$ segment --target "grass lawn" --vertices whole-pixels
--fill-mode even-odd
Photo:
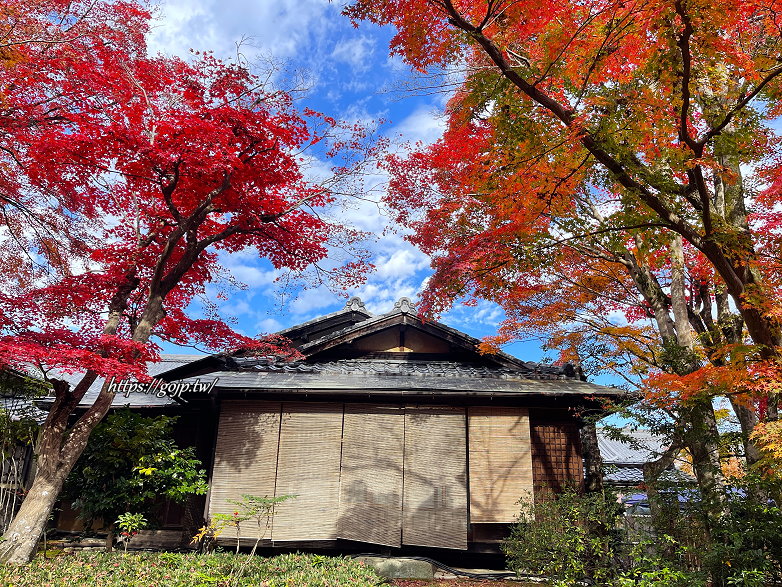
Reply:
[[[409,580],[397,580],[390,583],[395,587],[527,587],[528,584],[523,584],[518,582],[506,581],[474,580],[475,579],[460,579],[456,580],[443,580],[431,581]],[[534,587],[544,587],[537,583]]]
[[[126,555],[119,551],[108,553],[95,551],[71,554],[50,551],[50,559],[39,556],[29,565],[22,567],[7,567],[0,564],[0,587],[167,587],[171,586],[186,587],[332,587],[349,586],[362,587],[389,585],[364,564],[348,558],[309,554],[287,554],[270,557],[239,555],[220,553],[206,555],[167,553],[130,552]],[[519,582],[458,579],[429,581],[413,580],[396,580],[389,584],[395,587],[526,587]]]
[[[39,556],[29,565],[21,567],[0,566],[0,587],[80,587],[84,586],[107,587],[225,587],[244,586],[265,587],[330,587],[349,586],[366,587],[379,585],[382,581],[372,570],[352,559],[319,555],[287,554],[269,558],[220,553],[208,555],[169,553],[120,553],[89,552],[76,554],[64,554],[48,559]]]

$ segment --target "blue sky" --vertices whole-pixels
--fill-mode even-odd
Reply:
[[[263,70],[270,61],[282,65],[288,76],[306,88],[299,103],[337,118],[363,122],[386,120],[381,132],[396,143],[434,142],[444,129],[441,114],[448,96],[440,91],[426,95],[401,89],[411,80],[411,70],[397,57],[389,57],[388,46],[392,31],[363,23],[357,30],[340,12],[342,4],[325,0],[164,0],[159,4],[157,20],[148,41],[151,51],[188,57],[190,49],[213,51],[216,56],[227,59],[239,57]],[[236,278],[248,286],[245,291],[232,291],[218,309],[224,317],[235,317],[237,329],[248,335],[272,332],[341,308],[346,301],[322,287],[301,291],[294,297],[282,296],[272,268],[250,251],[225,258],[225,262]],[[429,273],[429,259],[406,242],[398,231],[389,231],[390,219],[372,202],[358,202],[343,213],[347,221],[377,236],[368,243],[376,269],[362,286],[347,294],[360,296],[370,311],[378,314],[392,309],[394,301],[403,295],[415,299]],[[456,307],[440,320],[478,338],[493,334],[503,314],[494,304],[481,303],[476,307]],[[505,350],[526,360],[539,361],[543,355],[536,343],[516,343]],[[371,195],[380,198],[384,178],[380,173],[368,182],[381,188]]]

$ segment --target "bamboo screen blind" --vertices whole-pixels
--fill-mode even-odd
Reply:
[[[363,404],[346,404],[344,417],[342,467],[340,497],[339,538],[392,546],[401,546],[402,487],[403,473],[404,427],[403,413],[401,407]]]
[[[276,402],[236,401],[223,403],[218,429],[209,504],[210,514],[219,513],[230,514],[238,508],[228,500],[242,500],[242,494],[272,497],[275,493],[275,486],[281,404]],[[257,525],[243,523],[240,527],[242,537],[257,538],[259,531]],[[262,537],[271,538],[267,528],[261,528]]]
[[[468,411],[470,491],[470,523],[512,523],[519,513],[518,500],[524,496],[532,496],[533,487],[532,464],[528,410],[524,408],[504,407],[469,407]]]
[[[412,545],[463,549],[467,547],[466,431],[464,408],[431,407],[405,407],[405,449],[403,502],[403,543]]]
[[[471,523],[509,522],[517,512],[516,501],[532,486],[534,450],[544,451],[540,441],[547,437],[556,444],[546,462],[558,470],[571,456],[563,445],[568,435],[557,425],[532,427],[533,447],[530,451],[530,423],[525,409],[495,408],[404,407],[358,404],[233,401],[223,403],[218,429],[209,506],[210,513],[232,513],[236,508],[229,500],[240,500],[242,494],[267,495],[297,494],[296,498],[278,506],[271,531],[260,529],[261,536],[278,541],[330,540],[340,538],[391,546],[412,545],[462,549],[467,547],[468,511],[467,455],[470,463],[469,498]],[[241,537],[254,538],[260,531],[250,523],[241,525]],[[534,472],[535,485],[552,473],[539,471],[540,461]]]
[[[283,403],[278,456],[276,495],[297,494],[296,498],[278,505],[273,521],[273,540],[323,540],[336,539],[339,504],[340,464],[343,415],[343,405],[322,403]]]

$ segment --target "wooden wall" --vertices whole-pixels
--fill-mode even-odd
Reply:
[[[564,411],[532,410],[530,416],[530,430],[535,500],[545,499],[553,493],[559,493],[569,486],[580,490],[583,480],[583,464],[578,422]]]

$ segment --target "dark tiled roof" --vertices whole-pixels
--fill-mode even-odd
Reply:
[[[34,405],[32,399],[28,397],[2,396],[0,399],[0,406],[5,410],[12,421],[18,421],[22,419],[29,418],[35,420],[38,424],[42,424],[45,420],[48,413]]]
[[[613,485],[634,486],[641,485],[644,481],[642,468],[637,466],[607,466],[605,474],[603,478],[605,483]],[[658,480],[665,483],[686,484],[696,481],[691,475],[676,469],[670,469],[663,472]]]
[[[522,368],[516,369],[439,360],[427,361],[416,360],[371,358],[349,359],[311,363],[306,362],[276,363],[264,359],[250,358],[236,358],[234,362],[236,370],[261,372],[334,374],[351,375],[368,375],[481,378],[558,380],[559,379],[576,379],[567,375],[565,368],[527,363]]]
[[[282,331],[278,334],[292,336],[308,359],[295,362],[287,362],[267,357],[251,357],[233,353],[220,353],[216,355],[163,355],[161,362],[148,365],[148,373],[154,377],[169,372],[168,380],[194,381],[200,377],[203,381],[218,379],[217,388],[255,392],[272,391],[361,394],[366,389],[384,394],[459,393],[474,395],[622,395],[624,391],[586,383],[571,365],[553,366],[526,362],[506,354],[482,355],[477,351],[478,339],[434,321],[423,321],[416,315],[415,306],[406,298],[400,299],[391,312],[377,316],[368,313],[360,299],[354,297],[339,311]],[[435,337],[440,336],[462,352],[461,360],[446,360],[445,356],[410,353],[373,353],[357,358],[343,358],[326,353],[319,355],[324,349],[338,346],[380,329],[411,324]],[[127,397],[118,393],[112,406],[149,407],[171,405],[175,400],[151,394],[131,393]],[[99,379],[91,387],[81,402],[82,406],[92,404],[104,381]],[[79,380],[78,374],[61,376],[73,384]]]
[[[607,467],[603,478],[605,482],[609,484],[626,485],[640,485],[643,481],[643,470],[639,467],[612,467]]]
[[[216,371],[199,377],[201,381],[217,378],[216,389],[261,394],[268,392],[296,394],[327,395],[335,393],[357,396],[370,395],[383,396],[449,395],[460,394],[477,397],[537,395],[556,396],[614,396],[624,394],[623,390],[604,387],[579,380],[554,378],[546,379],[527,377],[522,373],[511,373],[496,377],[477,377],[467,371],[459,375],[451,373],[417,374],[408,372],[380,373],[365,370],[322,372],[313,370],[306,372],[281,368],[273,370],[266,367],[261,370]],[[182,381],[193,382],[198,378],[194,377]]]

